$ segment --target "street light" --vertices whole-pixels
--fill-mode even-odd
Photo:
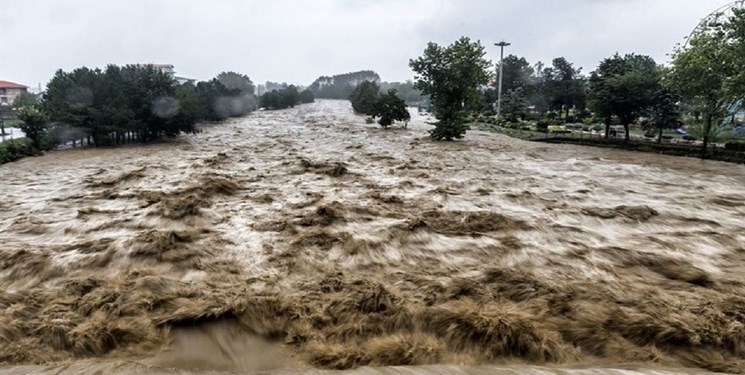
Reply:
[[[501,115],[502,88],[503,76],[503,55],[504,47],[509,46],[510,43],[503,41],[494,44],[500,47],[500,67],[499,71],[498,94],[497,115],[497,119],[499,119]]]

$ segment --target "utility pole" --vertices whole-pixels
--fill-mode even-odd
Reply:
[[[494,44],[500,47],[500,63],[498,89],[497,118],[498,120],[501,116],[502,93],[503,73],[503,55],[504,47],[509,46],[510,43],[503,41]]]

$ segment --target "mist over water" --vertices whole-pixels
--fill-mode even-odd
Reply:
[[[205,128],[201,133],[154,145],[60,151],[0,166],[0,373],[22,374],[119,373],[124,374],[325,373],[325,369],[344,369],[355,374],[618,373],[745,372],[745,167],[732,164],[567,145],[531,143],[473,130],[462,142],[433,142],[427,139],[427,119],[414,114],[408,129],[384,130],[353,114],[347,101],[320,101],[281,111],[263,111]]]

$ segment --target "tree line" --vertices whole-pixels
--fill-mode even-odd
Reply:
[[[296,86],[290,84],[289,86],[281,87],[265,93],[260,96],[260,107],[271,110],[291,108],[298,104],[311,103],[315,101],[315,97],[311,91],[307,89],[299,93]]]
[[[85,139],[91,144],[97,146],[135,142],[148,142],[163,136],[174,136],[182,132],[195,133],[195,124],[200,121],[219,121],[229,117],[242,116],[256,109],[253,84],[247,76],[232,72],[223,72],[213,79],[205,82],[179,84],[169,75],[152,66],[144,65],[127,65],[122,67],[110,65],[103,69],[79,68],[69,72],[58,70],[48,84],[43,95],[40,108],[54,126],[50,130],[50,141],[60,144]]]
[[[737,9],[727,22],[710,26],[704,32],[697,34],[685,45],[676,48],[668,65],[661,65],[648,56],[633,54],[616,54],[602,60],[596,69],[587,76],[563,57],[555,58],[549,67],[539,63],[531,65],[524,57],[509,55],[503,61],[503,90],[501,122],[535,121],[539,125],[579,122],[604,124],[606,137],[610,135],[611,125],[622,124],[628,141],[630,125],[640,121],[656,131],[660,141],[663,128],[677,127],[684,116],[692,123],[691,130],[702,139],[704,153],[708,143],[740,106],[745,94],[745,12]],[[480,42],[464,37],[447,46],[429,43],[420,57],[410,60],[409,64],[415,74],[414,86],[430,98],[438,122],[431,132],[432,138],[448,140],[461,138],[465,133],[469,114],[477,113],[493,117],[497,93],[499,63],[493,64],[485,58],[485,50]]]

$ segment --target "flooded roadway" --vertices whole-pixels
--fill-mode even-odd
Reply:
[[[103,372],[128,374],[253,372],[288,373],[323,373],[322,369],[347,369],[358,374],[441,373],[624,373],[698,370],[745,373],[745,167],[733,164],[584,147],[530,143],[488,133],[469,132],[465,141],[446,143],[428,141],[426,119],[415,116],[408,129],[381,129],[352,114],[348,101],[322,101],[288,110],[260,113],[204,128],[204,132],[162,144],[106,149],[66,150],[0,166],[0,367],[0,371],[14,374]]]

